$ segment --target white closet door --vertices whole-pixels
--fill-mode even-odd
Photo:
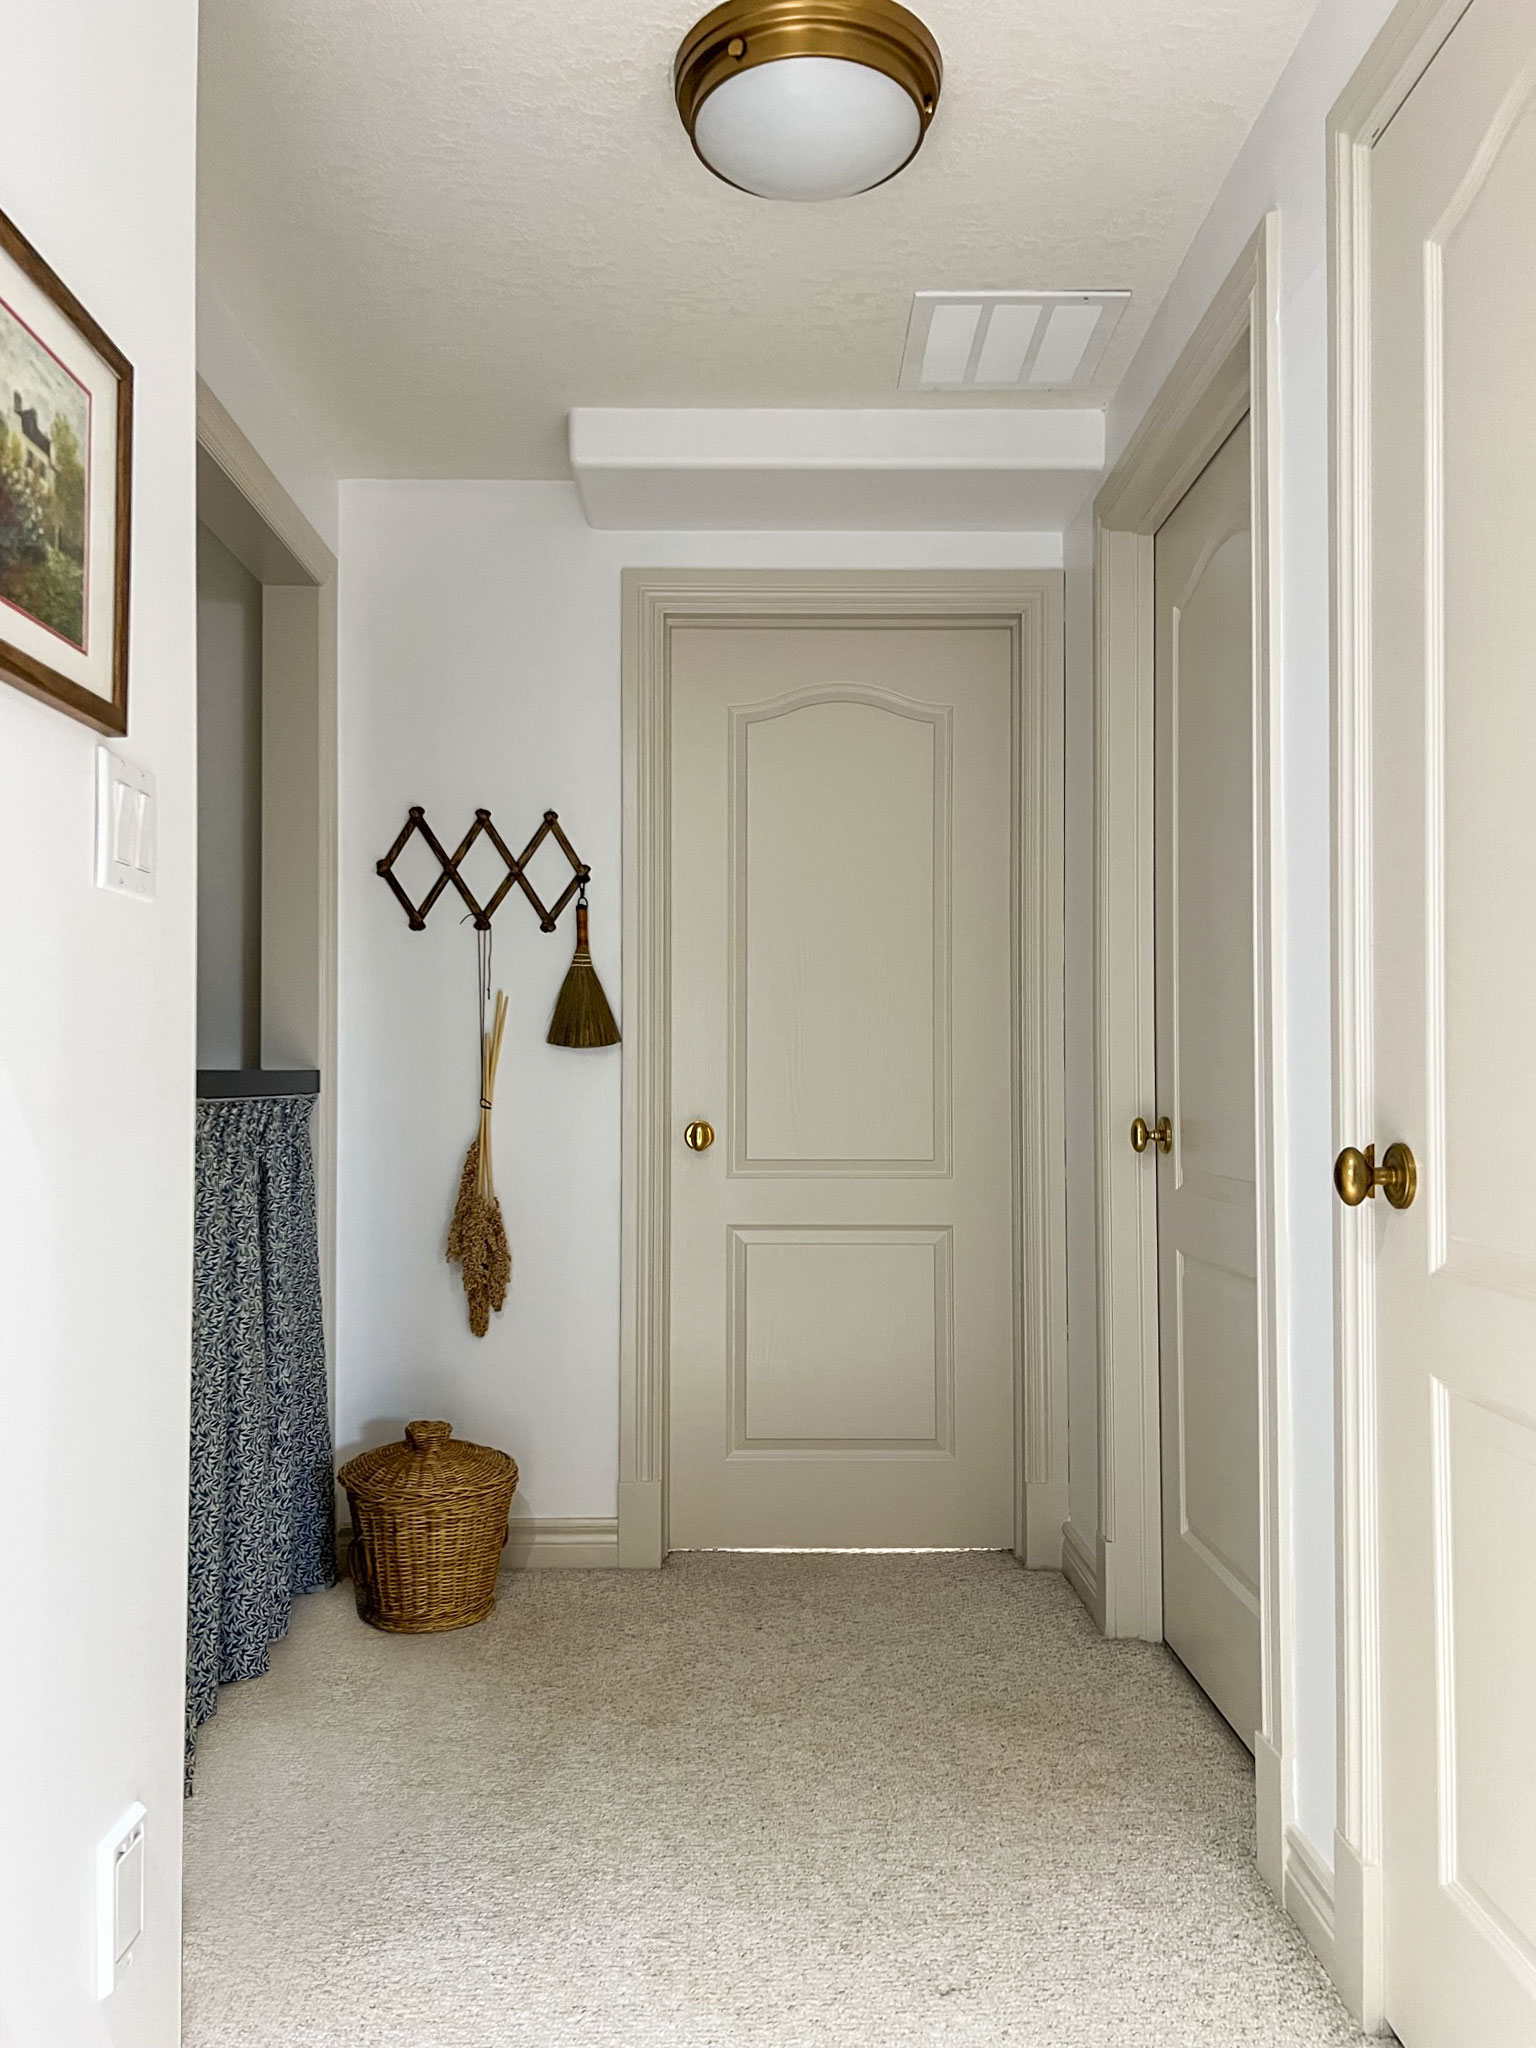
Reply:
[[[1376,1196],[1348,1222],[1375,1238],[1381,1519],[1381,1632],[1387,2017],[1408,2048],[1531,2048],[1536,2038],[1536,1181],[1522,1161],[1536,1118],[1536,259],[1536,10],[1529,0],[1475,0],[1373,151],[1371,247],[1371,628],[1375,1129],[1341,1135],[1360,1147],[1405,1141],[1417,1158],[1418,1193],[1404,1211]]]
[[[1253,658],[1249,425],[1244,419],[1161,528],[1155,542],[1157,1109],[1171,1123],[1172,1150],[1157,1153],[1163,1502],[1164,1636],[1250,1750],[1261,1718],[1259,1446],[1253,890]]]

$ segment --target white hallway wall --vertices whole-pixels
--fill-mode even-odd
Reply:
[[[0,1347],[9,1453],[0,1506],[0,1758],[0,2042],[7,2048],[170,2048],[179,2036],[181,1757],[184,1686],[187,1420],[190,1336],[195,814],[193,349],[196,0],[135,0],[115,7],[37,7],[8,34],[42,91],[8,89],[0,136],[0,202],[136,366],[134,556],[129,739],[113,744],[157,777],[160,881],[153,904],[97,892],[92,881],[94,734],[0,684]],[[132,1800],[148,1806],[147,1926],[130,1980],[104,2005],[94,1999],[94,1845]]]
[[[1264,213],[1280,214],[1281,612],[1282,800],[1285,988],[1282,1012],[1289,1268],[1282,1279],[1291,1403],[1296,1821],[1327,1864],[1332,1864],[1336,1782],[1331,1044],[1328,387],[1325,124],[1330,110],[1390,12],[1391,0],[1323,0],[1199,232],[1109,414],[1108,459],[1113,465]],[[1068,535],[1069,871],[1068,928],[1074,1008],[1067,1039],[1077,1059],[1068,1084],[1077,1133],[1091,1128],[1092,967],[1080,950],[1092,944],[1092,697],[1091,514],[1086,511]],[[1073,1200],[1071,1426],[1074,1447],[1095,1441],[1097,1393],[1093,1347],[1084,1343],[1095,1309],[1081,1245],[1092,1242],[1092,1158],[1088,1146],[1076,1144]],[[1071,1516],[1080,1530],[1093,1531],[1098,1512],[1096,1468],[1074,1456]]]
[[[1059,567],[1057,535],[594,533],[564,483],[344,483],[341,516],[341,978],[338,1446],[341,1455],[392,1436],[411,1415],[444,1414],[464,1434],[511,1449],[523,1469],[520,1509],[538,1516],[610,1517],[615,1509],[618,1411],[619,1245],[619,1053],[557,1050],[543,1043],[551,1005],[570,958],[571,922],[544,936],[527,905],[511,900],[495,921],[495,973],[512,1003],[495,1109],[496,1172],[516,1264],[509,1304],[483,1341],[468,1333],[458,1276],[441,1249],[477,1102],[474,939],[448,898],[416,934],[373,868],[416,801],[451,848],[483,804],[516,849],[552,806],[592,871],[593,954],[620,1019],[620,578],[623,567]]]

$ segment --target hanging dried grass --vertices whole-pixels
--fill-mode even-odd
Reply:
[[[497,991],[491,1030],[481,1029],[481,1090],[479,1132],[466,1153],[457,1200],[447,1240],[447,1258],[460,1264],[472,1332],[479,1338],[487,1334],[491,1313],[504,1307],[513,1265],[500,1205],[494,1190],[491,1148],[491,1120],[494,1086],[508,1006],[504,992]]]

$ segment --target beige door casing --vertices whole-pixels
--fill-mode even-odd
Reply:
[[[1270,214],[1258,227],[1095,500],[1095,1165],[1099,1324],[1099,1522],[1086,1594],[1105,1634],[1162,1641],[1162,1491],[1156,1182],[1126,1141],[1130,1124],[1156,1100],[1154,818],[1154,536],[1246,412],[1252,421],[1254,1083],[1259,1395],[1259,1607],[1262,1713],[1255,1735],[1258,1860],[1262,1874],[1320,1953],[1326,1951],[1325,1874],[1292,1820],[1289,1474],[1285,1433],[1287,1348],[1278,1236],[1287,1172],[1277,1020],[1282,1013],[1277,715],[1270,677],[1278,672],[1275,552],[1278,546],[1278,218]]]
[[[671,635],[680,626],[873,625],[917,621],[998,628],[1012,649],[1011,820],[1012,1183],[1014,1410],[1014,1549],[1033,1566],[1059,1566],[1066,1501],[1065,1195],[1062,1057],[1063,1000],[1062,895],[1063,632],[1061,572],[628,571],[624,578],[625,968],[619,1540],[621,1565],[656,1567],[668,1550],[668,1223],[677,1120],[697,1112],[670,1100],[671,1043],[667,1007],[671,915],[669,745]]]
[[[1402,0],[1329,118],[1329,323],[1331,327],[1331,495],[1333,499],[1333,950],[1335,1002],[1335,1141],[1340,1145],[1410,1139],[1425,1170],[1445,1145],[1416,1130],[1373,1130],[1375,1115],[1398,1105],[1380,1100],[1373,880],[1382,828],[1374,791],[1372,705],[1377,690],[1400,679],[1377,668],[1372,627],[1372,390],[1376,384],[1372,284],[1376,259],[1376,151],[1468,10],[1468,0]],[[1446,1159],[1440,1156],[1416,1201],[1385,1253],[1380,1199],[1361,1215],[1335,1211],[1339,1609],[1339,1792],[1335,1838],[1335,1980],[1368,2033],[1386,2029],[1386,1957],[1389,1953],[1386,1823],[1384,1533],[1390,1522],[1381,1444],[1402,1441],[1382,1398],[1384,1326],[1378,1331],[1377,1275],[1402,1270],[1403,1256],[1434,1209],[1444,1221]],[[1461,197],[1473,197],[1497,157],[1497,120],[1466,175]],[[1433,852],[1420,820],[1406,817],[1403,847],[1420,867]],[[1500,92],[1530,96],[1530,72],[1504,61],[1498,71]],[[1442,1883],[1456,1873],[1456,1844],[1441,1831]],[[1430,464],[1430,441],[1408,426],[1406,448]],[[1430,248],[1424,247],[1420,287],[1432,288]],[[1451,1480],[1446,1455],[1437,1470],[1442,1488]]]

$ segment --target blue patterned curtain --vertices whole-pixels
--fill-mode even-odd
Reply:
[[[189,1559],[187,1782],[190,1791],[196,1729],[216,1711],[218,1685],[267,1672],[271,1644],[286,1634],[293,1595],[334,1584],[334,1498],[308,1097],[203,1100],[197,1106]]]

